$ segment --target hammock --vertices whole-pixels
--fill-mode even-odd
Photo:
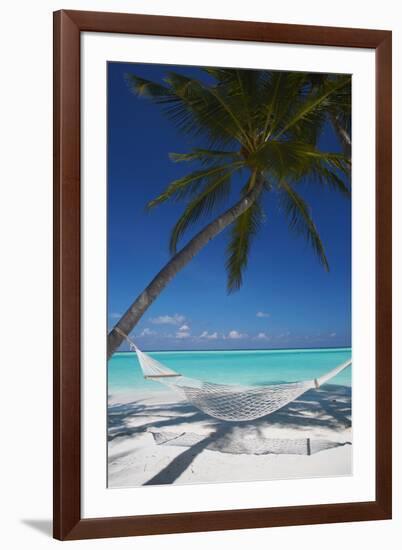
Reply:
[[[145,378],[155,380],[176,391],[194,406],[214,418],[227,421],[250,421],[272,413],[293,401],[310,389],[316,389],[352,364],[350,359],[318,378],[311,380],[289,383],[259,386],[226,385],[206,382],[184,376],[165,366],[140,350],[128,336],[117,328],[115,329],[128,341],[132,350],[136,352],[143,374]]]

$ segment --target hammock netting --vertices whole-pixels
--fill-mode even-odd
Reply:
[[[215,384],[182,377],[183,378],[173,382],[167,380],[163,382],[177,391],[181,392],[190,403],[205,413],[215,418],[228,421],[242,421],[253,420],[267,415],[281,408],[295,399],[314,386],[314,383],[305,382],[256,387]]]
[[[185,398],[193,405],[205,413],[217,419],[228,421],[250,421],[272,413],[293,401],[310,389],[317,388],[335,376],[351,364],[350,359],[318,378],[312,380],[263,386],[247,386],[218,384],[203,381],[183,376],[169,368],[143,352],[133,343],[131,339],[124,335],[137,355],[144,377],[160,382],[181,394]]]
[[[329,449],[350,444],[350,442],[340,442],[323,439],[300,438],[296,439],[286,439],[258,437],[244,438],[240,432],[237,437],[223,437],[216,438],[191,432],[176,433],[150,429],[148,430],[152,435],[156,444],[162,446],[192,447],[204,443],[204,448],[208,450],[231,454],[245,454],[262,455],[273,454],[304,455],[308,456]]]

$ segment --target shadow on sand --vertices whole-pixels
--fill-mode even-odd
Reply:
[[[165,484],[173,483],[191,464],[197,456],[213,442],[218,450],[220,442],[224,446],[230,438],[253,437],[257,440],[264,437],[263,432],[267,427],[286,428],[298,428],[305,438],[309,431],[320,427],[340,432],[351,426],[351,387],[327,384],[316,390],[310,390],[296,400],[279,410],[267,416],[253,421],[239,422],[225,422],[210,417],[189,404],[184,402],[170,404],[150,405],[137,401],[109,406],[108,415],[108,440],[112,441],[118,438],[129,438],[145,432],[151,429],[178,428],[185,423],[186,429],[193,423],[202,422],[210,430],[210,434],[185,450],[175,458],[157,474],[148,480],[144,485]],[[135,426],[129,425],[143,417],[145,422]],[[113,461],[124,456],[124,452],[114,456]]]

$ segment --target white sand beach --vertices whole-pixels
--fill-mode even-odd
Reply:
[[[318,390],[309,391],[298,399],[269,416],[250,422],[223,422],[208,416],[179,398],[176,393],[164,392],[119,394],[109,395],[108,466],[108,484],[110,488],[168,484],[189,484],[219,482],[288,479],[352,475],[351,387],[327,384]]]

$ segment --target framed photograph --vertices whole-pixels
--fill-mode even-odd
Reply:
[[[60,540],[389,519],[391,512],[391,31],[371,30],[62,10],[54,14],[54,537]]]

